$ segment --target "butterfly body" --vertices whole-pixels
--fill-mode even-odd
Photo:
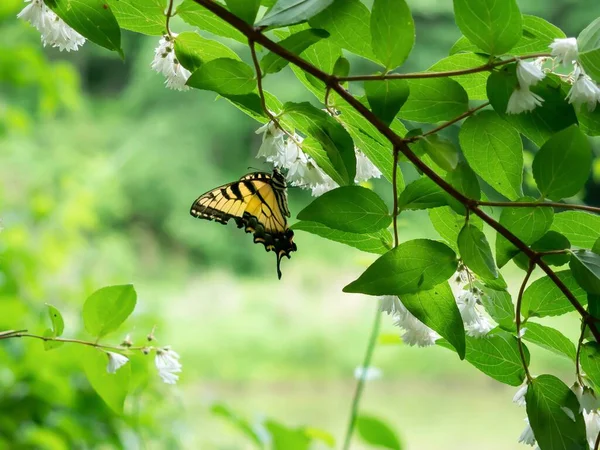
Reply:
[[[287,186],[285,178],[276,168],[272,174],[261,172],[251,173],[244,176],[238,181],[218,187],[200,196],[192,205],[190,214],[197,218],[212,220],[224,224],[233,219],[239,228],[244,228],[247,233],[254,233],[254,243],[262,243],[267,251],[274,251],[277,258],[277,276],[281,278],[280,262],[283,256],[290,258],[290,252],[298,250],[293,240],[293,231],[288,227],[286,218],[291,216],[287,204]]]

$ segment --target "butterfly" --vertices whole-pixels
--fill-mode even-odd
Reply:
[[[244,228],[247,233],[254,233],[254,243],[262,243],[267,251],[274,251],[277,258],[277,277],[281,279],[280,263],[283,256],[290,258],[290,253],[297,250],[297,246],[293,241],[294,232],[288,227],[286,218],[290,216],[287,201],[287,184],[284,176],[275,168],[272,174],[263,172],[256,172],[245,175],[238,181],[223,185],[207,192],[198,197],[191,207],[190,214],[196,218],[212,220],[226,225],[232,218],[239,228]]]

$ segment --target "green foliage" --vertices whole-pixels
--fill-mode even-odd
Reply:
[[[410,210],[429,209],[447,205],[447,199],[442,190],[433,181],[426,177],[422,177],[407,185],[401,194],[398,201],[398,206],[399,210]]]
[[[335,0],[278,0],[269,12],[256,25],[263,26],[277,27],[297,24],[306,21],[328,7]]]
[[[468,107],[468,96],[466,92],[459,83],[451,79],[445,78],[425,78],[423,79],[408,80],[410,94],[408,99],[400,111],[399,117],[403,119],[419,122],[435,122],[449,120],[467,111]]]
[[[397,435],[386,423],[375,417],[362,414],[356,418],[356,425],[358,434],[365,442],[378,448],[382,448],[394,450],[400,450],[403,448]]]
[[[120,27],[124,29],[152,36],[157,36],[165,34],[166,29],[165,24],[165,3],[161,0],[109,0],[109,4]]]
[[[390,125],[409,96],[409,87],[406,80],[395,80],[385,80],[378,82],[366,82],[364,86],[367,99],[373,112],[388,125]]]
[[[498,278],[498,272],[494,260],[490,246],[484,233],[475,226],[467,223],[460,233],[457,239],[458,248],[462,259],[466,265],[470,269],[476,274],[485,279],[494,278]]]
[[[187,69],[193,72],[203,64],[216,59],[225,58],[236,60],[240,60],[237,54],[220,42],[213,40],[204,38],[195,32],[183,32],[176,37],[174,47],[176,56],[179,62]]]
[[[597,82],[600,78],[600,18],[596,18],[593,22],[588,25],[579,35],[577,39],[579,54],[579,60],[588,75]]]
[[[248,94],[256,89],[256,81],[254,77],[254,73],[248,65],[235,59],[225,58],[218,58],[201,65],[190,77],[187,82],[187,85],[198,89],[210,90],[223,95],[241,95]]]
[[[91,348],[81,348],[81,355],[82,364],[89,382],[94,389],[98,394],[115,413],[119,414],[123,413],[124,402],[128,392],[131,375],[131,365],[127,363],[113,374],[107,372],[106,368],[108,361],[107,354],[103,351]]]
[[[261,4],[260,0],[226,0],[226,4],[231,12],[245,21],[250,24],[253,24]]]
[[[85,302],[83,308],[83,319],[86,330],[93,336],[99,338],[113,331],[117,330],[120,326],[129,316],[135,308],[137,297],[136,291],[132,285],[123,285],[119,286],[112,286],[101,288],[88,297]]]
[[[328,38],[329,34],[325,30],[306,29],[293,34],[279,42],[282,47],[294,53],[300,54],[312,45],[324,38]],[[268,53],[261,59],[260,64],[262,71],[266,73],[275,73],[280,71],[287,66],[288,61],[272,52]]]
[[[380,63],[385,67],[386,71],[393,69],[401,65],[407,58],[414,44],[415,38],[415,33],[414,22],[411,13],[405,0],[374,0],[371,15],[371,43],[373,51]]]
[[[600,255],[588,250],[579,250],[574,252],[573,252],[569,266],[578,284],[587,292],[591,294],[600,295]]]
[[[547,349],[555,353],[568,358],[573,361],[575,361],[576,355],[575,345],[565,336],[559,331],[553,328],[529,321],[526,325],[526,331],[523,337],[523,339]]]
[[[551,279],[546,276],[535,281],[525,290],[523,298],[522,311],[524,317],[534,317],[557,316],[573,310],[573,306]],[[570,270],[556,272],[557,276],[575,297],[580,304],[585,305],[587,302],[586,293],[577,283]]]
[[[516,331],[515,320],[515,311],[511,296],[506,290],[499,290],[484,286],[482,290],[485,294],[482,298],[483,305],[486,311],[500,327],[508,331]]]
[[[295,230],[302,230],[333,241],[342,243],[366,252],[378,254],[385,254],[392,246],[392,237],[389,231],[385,230],[381,230],[377,232],[369,233],[353,233],[331,228],[318,222],[301,221],[294,224],[291,228]]]

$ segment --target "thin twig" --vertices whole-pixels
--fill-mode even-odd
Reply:
[[[533,271],[536,265],[533,259],[530,263],[527,273],[521,285],[518,296],[517,300],[516,309],[516,321],[517,337],[519,352],[523,366],[528,382],[532,382],[532,378],[529,372],[527,361],[526,359],[522,341],[521,324],[521,309],[523,296],[526,286]]]
[[[513,202],[491,201],[477,201],[477,206],[486,206],[509,207],[549,207],[560,208],[570,210],[582,210],[600,214],[600,208],[586,205],[573,204],[557,202]]]
[[[398,211],[398,201],[397,178],[399,151],[396,147],[393,150],[393,170],[392,174],[393,194],[393,219],[394,241],[394,246],[397,247],[399,243],[398,232],[398,228],[397,221],[399,212]]]
[[[347,450],[350,448],[350,444],[356,422],[360,402],[364,388],[367,372],[370,366],[379,331],[381,316],[381,312],[379,309],[379,305],[377,305],[375,318],[372,327],[367,349],[363,360],[362,371],[358,380],[355,390],[352,403],[350,417],[344,441],[343,450]]]
[[[581,372],[580,358],[581,354],[581,350],[585,333],[587,326],[586,322],[582,322],[580,337],[579,338],[576,353],[576,373],[577,379],[580,385],[583,386],[585,385]]]
[[[174,0],[169,0],[168,8],[165,14],[166,16],[166,30],[168,35],[172,37],[172,34],[170,30],[170,20],[173,15],[173,6]]]
[[[599,432],[594,445],[594,450],[598,450],[600,447],[600,434]]]
[[[337,82],[356,81],[379,81],[389,79],[412,79],[435,78],[458,76],[476,73],[480,72],[489,71],[497,67],[515,62],[520,59],[527,59],[543,57],[550,57],[551,55],[547,53],[532,54],[509,58],[505,60],[489,62],[482,65],[466,69],[461,69],[448,71],[432,72],[422,72],[399,74],[401,73],[390,73],[374,75],[360,75],[354,76],[336,77]]]
[[[27,337],[42,340],[46,342],[51,341],[65,343],[72,343],[89,346],[101,349],[115,350],[120,351],[132,351],[141,350],[139,351],[150,349],[150,347],[143,346],[135,347],[129,347],[108,345],[100,344],[96,342],[84,341],[84,340],[47,336],[41,336],[26,332],[28,330],[23,330],[9,333],[0,333],[0,340],[5,339]]]

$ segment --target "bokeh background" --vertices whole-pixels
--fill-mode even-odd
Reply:
[[[346,424],[355,383],[353,372],[363,358],[376,299],[340,293],[343,286],[358,275],[375,257],[298,231],[298,252],[283,262],[283,280],[277,281],[274,258],[233,227],[193,219],[188,212],[192,200],[211,187],[239,178],[249,168],[270,169],[255,157],[261,138],[253,133],[259,125],[225,101],[205,91],[176,92],[164,89],[162,77],[149,68],[158,39],[123,31],[125,61],[89,42],[75,54],[42,47],[37,31],[15,18],[24,4],[19,0],[1,0],[0,5],[0,216],[4,229],[0,235],[0,330],[25,328],[41,334],[48,325],[44,303],[52,303],[65,314],[67,336],[85,337],[79,312],[87,295],[106,284],[134,283],[139,296],[136,312],[120,331],[106,339],[117,344],[128,333],[141,344],[154,324],[159,344],[170,344],[181,354],[184,370],[177,387],[164,386],[152,370],[137,380],[123,417],[115,417],[88,385],[72,346],[45,353],[40,342],[29,340],[3,341],[0,346],[0,448],[66,449],[71,448],[184,449],[251,449],[254,445],[232,425],[210,411],[215,404],[223,405],[254,425],[271,418],[290,427],[310,426],[325,430],[341,440]],[[373,362],[384,375],[368,383],[361,411],[380,417],[395,428],[408,449],[516,449],[526,411],[510,403],[515,389],[494,382],[443,348],[414,349],[393,343],[378,345]],[[417,44],[403,71],[423,70],[444,56],[458,36],[449,0],[408,0],[416,20]],[[542,16],[573,37],[600,13],[598,0],[518,0],[523,12]],[[286,100],[313,100],[288,69],[267,80],[268,89]],[[533,372],[551,371],[572,383],[569,362],[542,350],[533,349]],[[437,237],[425,214],[403,214],[400,219],[402,241],[417,237]],[[290,210],[297,212],[311,200],[306,191],[290,190]],[[552,322],[574,339],[577,332],[576,317],[566,316]],[[583,196],[590,204],[600,204],[596,170]],[[523,273],[511,264],[505,274],[515,287]],[[389,185],[377,179],[372,187],[390,201]],[[375,70],[369,62],[352,59],[358,70]],[[383,333],[398,334],[386,316]],[[227,42],[246,59],[243,45]],[[173,31],[188,29],[175,19]],[[352,448],[366,448],[357,440]]]

